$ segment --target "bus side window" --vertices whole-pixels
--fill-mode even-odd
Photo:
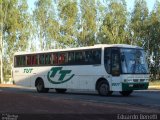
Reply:
[[[21,56],[21,65],[24,66],[26,65],[25,60],[26,62],[25,57],[26,56]]]
[[[68,62],[67,53],[59,53],[58,60],[58,64],[64,64]]]
[[[16,59],[16,66],[24,66],[25,64],[25,56],[16,56],[15,61]]]
[[[77,63],[79,61],[80,57],[80,53],[79,52],[75,52],[75,62]]]
[[[50,63],[51,65],[51,54],[46,54],[45,57],[45,64],[49,65]]]
[[[38,63],[38,56],[37,55],[33,55],[32,58],[32,65],[37,65]]]
[[[16,67],[20,66],[19,62],[20,56],[16,56],[15,59],[15,63],[16,65],[14,66],[18,66]]]
[[[30,66],[32,61],[30,60],[32,59],[30,55],[28,55],[27,58],[27,66]]]
[[[79,65],[85,64],[85,52],[83,51],[78,51],[76,52],[75,53],[75,63],[77,64],[81,64]]]
[[[22,63],[21,59],[21,56],[19,56],[18,59],[18,64],[20,67]]]
[[[19,58],[18,63],[19,61],[18,65],[21,66],[22,64],[22,57],[20,55]]]
[[[92,64],[93,63],[92,52],[91,50],[87,50],[86,52],[85,50],[85,64]]]
[[[44,65],[45,61],[44,54],[40,54],[39,57],[39,63],[40,65]]]
[[[92,54],[93,56],[92,55],[93,59],[92,57],[93,61],[93,64],[101,64],[101,50],[97,49],[98,50],[93,50]]]
[[[68,64],[74,64],[75,61],[74,52],[69,52],[68,55]]]
[[[57,65],[58,63],[58,57],[57,53],[53,53],[52,56],[53,61],[53,65]]]

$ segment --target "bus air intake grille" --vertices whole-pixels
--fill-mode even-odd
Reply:
[[[138,79],[133,79],[134,82],[138,82]]]
[[[144,84],[135,84],[134,83],[133,88],[144,88],[145,87]]]

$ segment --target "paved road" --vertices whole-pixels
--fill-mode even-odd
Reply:
[[[33,88],[34,89],[19,87],[17,88],[0,88],[0,91],[4,91],[16,93],[21,93],[30,94],[35,96],[46,97],[52,99],[58,98],[63,99],[79,100],[84,101],[98,103],[106,103],[106,104],[110,103],[122,105],[128,105],[141,106],[145,107],[152,108],[156,109],[160,111],[160,90],[156,90],[138,91],[134,91],[132,95],[127,97],[125,97],[121,96],[118,92],[114,92],[112,96],[106,97],[99,96],[98,94],[94,92],[76,91],[70,90],[64,94],[59,94],[54,91],[55,90],[50,90],[50,92],[49,93],[45,93],[41,94],[37,93],[35,89]]]
[[[0,87],[0,120],[28,120],[73,120],[112,120],[123,119],[123,114],[130,115],[135,119],[139,120],[144,118],[144,116],[149,116],[148,120],[149,118],[156,119],[160,119],[160,91],[138,91],[134,92],[131,96],[127,97],[122,97],[117,91],[111,96],[107,97],[103,97],[94,92],[76,91],[71,90],[64,94],[59,94],[52,90],[48,93],[38,94],[35,89],[26,88],[20,87]]]

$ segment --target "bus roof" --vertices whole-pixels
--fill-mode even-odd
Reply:
[[[72,51],[77,50],[90,49],[97,48],[112,47],[127,48],[131,48],[144,49],[142,47],[136,46],[125,44],[97,44],[93,46],[80,47],[74,48],[57,49],[53,49],[45,51],[30,52],[23,51],[21,52],[17,52],[13,55],[31,54],[44,53],[54,52],[58,52],[63,51],[61,52],[66,51]]]

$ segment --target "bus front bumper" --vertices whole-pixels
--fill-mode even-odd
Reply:
[[[144,82],[146,83],[142,82],[144,83],[122,83],[122,91],[126,91],[139,90],[143,90],[148,89],[149,83],[150,82]]]

